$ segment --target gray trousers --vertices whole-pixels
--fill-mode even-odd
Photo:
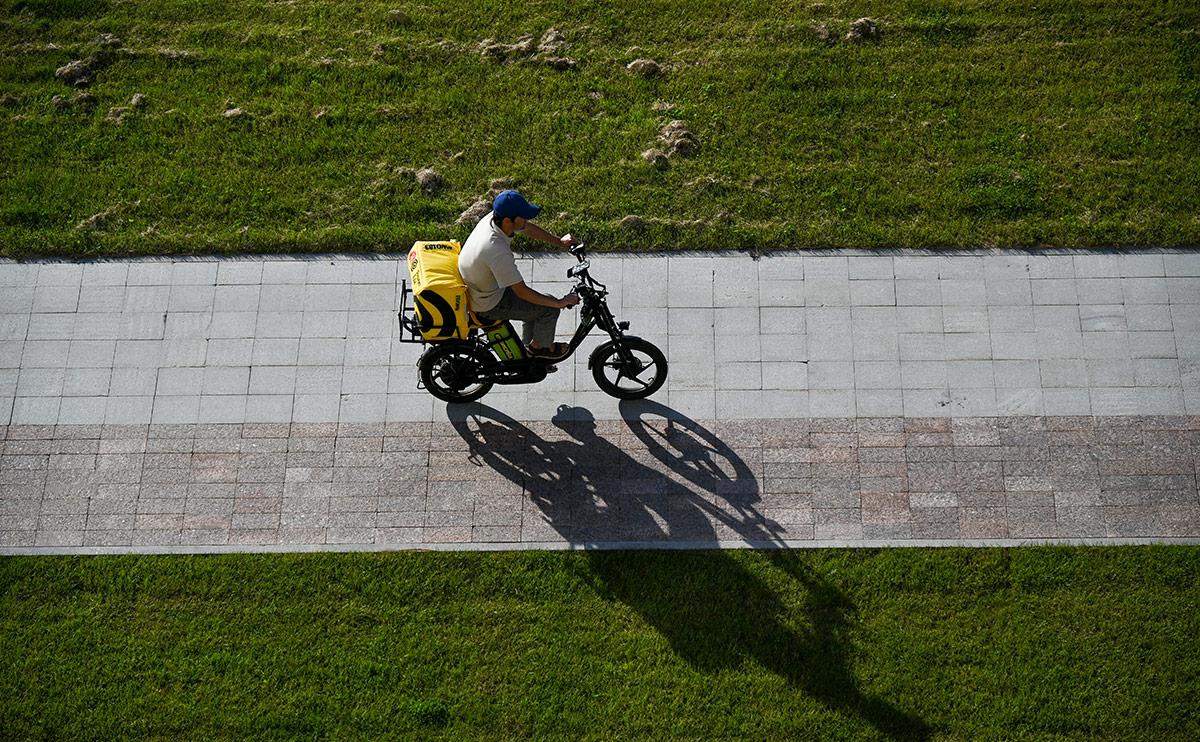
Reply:
[[[517,297],[510,288],[506,288],[498,304],[485,312],[477,313],[481,319],[494,320],[506,319],[523,321],[522,341],[528,346],[532,341],[543,347],[549,347],[553,344],[557,320],[561,310],[557,308],[538,305]]]

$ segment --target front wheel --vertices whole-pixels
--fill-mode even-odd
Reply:
[[[467,403],[483,397],[494,385],[490,382],[479,381],[479,377],[485,367],[486,362],[477,347],[455,344],[451,345],[435,345],[422,356],[418,364],[421,381],[429,392],[438,399],[451,403]]]
[[[660,389],[665,382],[667,373],[667,361],[663,353],[653,344],[640,338],[629,337],[601,346],[593,357],[591,365],[594,378],[601,390],[613,397],[629,400],[646,398]]]

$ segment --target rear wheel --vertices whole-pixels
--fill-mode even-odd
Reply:
[[[649,396],[660,389],[665,382],[667,373],[667,362],[665,356],[655,345],[639,338],[626,338],[602,346],[592,365],[593,376],[600,389],[611,396],[621,399],[641,399]]]
[[[452,403],[465,403],[479,399],[492,389],[493,383],[478,380],[485,367],[486,360],[480,356],[480,352],[475,346],[453,345],[436,345],[424,354],[419,363],[420,378],[426,389],[438,399]]]

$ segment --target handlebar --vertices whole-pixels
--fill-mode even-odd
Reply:
[[[586,257],[586,249],[584,243],[579,243],[569,248],[569,252],[576,257],[578,262],[583,262]]]

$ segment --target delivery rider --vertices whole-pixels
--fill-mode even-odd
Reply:
[[[481,321],[489,322],[507,319],[523,321],[523,341],[534,355],[551,358],[563,357],[568,350],[567,343],[554,342],[555,329],[560,310],[577,304],[580,298],[572,292],[559,299],[527,287],[518,269],[511,247],[512,236],[520,230],[532,238],[560,247],[569,247],[577,243],[569,235],[560,238],[531,222],[540,212],[540,208],[530,203],[516,190],[505,190],[494,199],[492,211],[483,218],[472,231],[460,253],[458,264],[460,275],[467,286],[471,308]]]

